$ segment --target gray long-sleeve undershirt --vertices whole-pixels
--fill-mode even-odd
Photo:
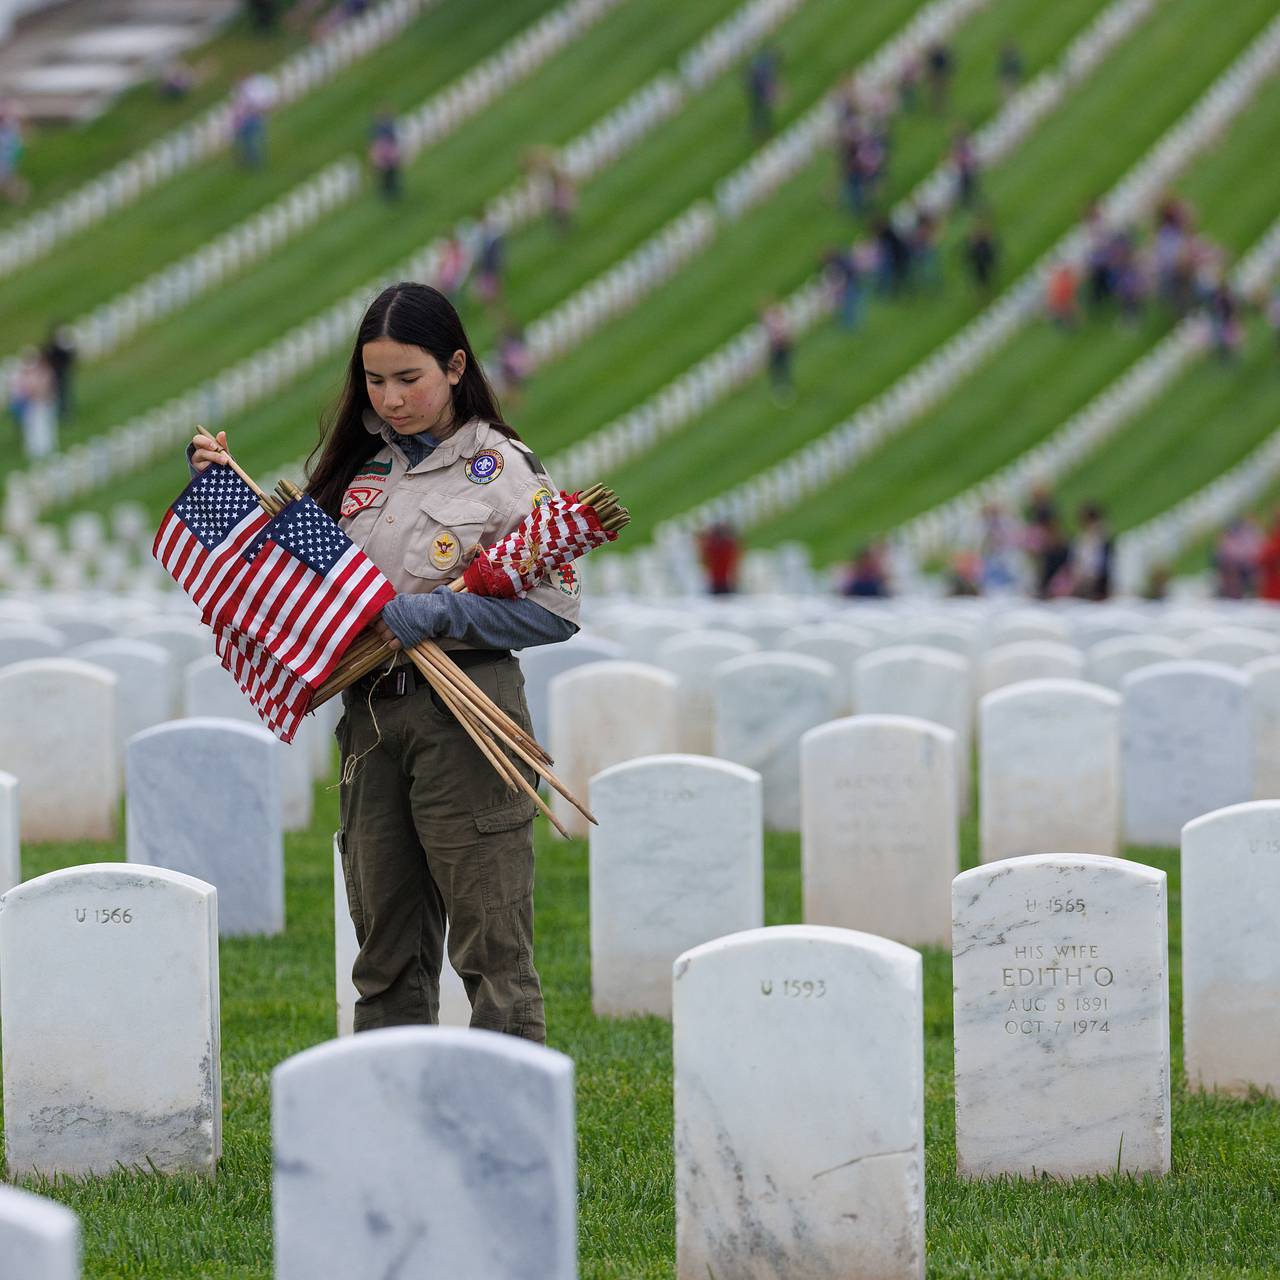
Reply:
[[[450,638],[481,649],[521,649],[568,640],[579,628],[527,598],[503,599],[452,592],[446,586],[429,593],[399,595],[383,610],[383,617],[402,644],[410,646],[425,638]]]

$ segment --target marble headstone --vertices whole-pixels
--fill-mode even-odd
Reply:
[[[860,714],[887,714],[909,716],[931,721],[951,730],[956,736],[957,791],[959,812],[968,811],[972,728],[972,704],[969,665],[965,659],[941,649],[918,645],[893,645],[879,650],[858,661],[855,676],[855,698]]]
[[[117,727],[122,763],[124,744],[135,734],[172,718],[177,714],[177,680],[171,657],[167,651],[149,642],[130,639],[110,639],[86,643],[71,651],[67,656],[105,668],[117,677]]]
[[[115,676],[101,668],[65,657],[16,663],[0,669],[0,769],[19,779],[22,794],[21,831],[24,841],[110,840],[115,838],[120,789]]]
[[[279,818],[277,742],[266,729],[225,720],[198,718],[169,722],[139,734],[127,744],[126,841],[129,862],[161,866],[209,881],[218,888],[220,929],[226,936],[280,933],[284,927],[283,841]]]
[[[981,689],[983,693],[990,693],[1009,685],[1028,680],[1057,678],[1064,679],[1078,678],[1083,674],[1084,656],[1076,649],[1060,642],[1044,640],[1026,640],[998,646],[988,651],[981,666]]]
[[[858,661],[876,648],[878,641],[871,632],[842,623],[824,622],[799,626],[785,633],[779,640],[779,650],[805,655],[828,662],[836,669],[839,689],[837,712],[843,716],[855,713],[855,668]]]
[[[754,930],[711,941],[680,956],[674,970],[674,1051],[677,1280],[731,1277],[735,1280],[830,1280],[841,1275],[867,1280],[922,1280],[924,1272],[923,1004],[920,955],[898,944],[860,932],[805,925]]]
[[[1183,828],[1181,853],[1182,973],[1185,1066],[1190,1084],[1243,1096],[1252,1088],[1280,1095],[1280,802],[1267,800],[1236,805],[1199,817]]]
[[[1207,630],[1191,637],[1187,643],[1190,658],[1205,661],[1220,662],[1230,666],[1241,667],[1256,660],[1280,654],[1280,639],[1270,633],[1251,628],[1237,627],[1223,627]]]
[[[1180,643],[1162,636],[1127,635],[1101,641],[1088,650],[1086,656],[1086,676],[1090,681],[1118,692],[1122,690],[1124,678],[1133,671],[1158,663],[1181,659],[1187,656],[1186,647]]]
[[[17,662],[56,657],[64,652],[67,643],[61,632],[40,623],[0,622],[0,668]]]
[[[1128,843],[1177,847],[1184,823],[1211,811],[1254,798],[1254,749],[1248,676],[1226,665],[1188,660],[1151,665],[1126,677],[1123,688],[1122,729],[1124,828]]]
[[[1280,657],[1266,657],[1249,663],[1241,669],[1250,679],[1249,692],[1254,736],[1255,760],[1254,796],[1258,799],[1280,799]]]
[[[18,780],[11,774],[0,772],[0,895],[21,882],[20,795]]]
[[[549,743],[549,686],[552,679],[574,668],[595,662],[603,662],[624,657],[622,646],[611,640],[579,633],[564,643],[538,646],[520,652],[519,660],[525,684],[525,694],[535,738],[542,744]]]
[[[756,641],[731,631],[699,631],[680,633],[659,645],[655,662],[676,677],[678,688],[676,713],[679,751],[690,754],[711,755],[714,749],[714,671],[724,663],[757,651]]]
[[[195,618],[159,618],[136,623],[129,627],[126,634],[131,638],[142,640],[158,645],[170,653],[177,671],[181,672],[192,662],[213,652],[212,633]]]
[[[118,1167],[212,1174],[220,1151],[221,1115],[217,909],[215,888],[192,877],[155,867],[105,863],[71,867],[23,883],[0,898],[0,1023],[3,1029],[4,1140],[9,1176],[60,1173],[75,1176],[112,1173]]]
[[[1075,854],[1016,857],[961,873],[953,885],[953,963],[957,1161],[960,1176],[1077,1177],[1122,1172],[1164,1174],[1170,1167],[1170,1064],[1166,879],[1164,872],[1126,860]]]
[[[1114,857],[1120,850],[1120,696],[1106,689],[1076,680],[1034,680],[1008,686],[983,698],[980,707],[980,780],[981,856],[984,863],[1013,856],[1064,850]]]
[[[839,696],[837,674],[829,663],[798,655],[773,652],[737,658],[719,667],[714,678],[715,716],[715,755],[755,770],[762,778],[765,827],[772,830],[797,831],[800,825],[800,740],[806,732],[834,717]]]
[[[11,1280],[81,1280],[81,1249],[79,1220],[74,1212],[53,1200],[13,1187],[0,1185],[0,1274]]]
[[[908,945],[950,945],[950,882],[959,870],[955,774],[955,734],[938,724],[905,716],[861,715],[823,725],[805,734],[801,746],[802,806],[802,853],[804,918],[807,923],[865,930]]]
[[[314,1280],[321,1276],[483,1277],[487,1280],[575,1280],[577,1273],[576,1201],[577,1197],[573,1062],[559,1052],[513,1037],[470,1029],[401,1027],[377,1030],[321,1045],[284,1061],[272,1074],[275,1263],[277,1280]]]
[[[189,663],[182,673],[182,699],[185,716],[192,718],[222,718],[263,728],[263,722],[248,699],[216,656],[210,655]],[[303,831],[310,826],[313,803],[314,752],[310,747],[310,734],[320,729],[313,718],[303,720],[294,742],[287,744],[271,735],[280,756],[279,771],[282,805],[282,820],[285,831]]]
[[[579,667],[553,679],[550,686],[550,750],[558,776],[577,797],[586,797],[590,777],[612,765],[643,756],[675,752],[677,684],[673,676],[652,666],[630,662],[602,662]],[[553,813],[572,835],[587,836],[589,823],[557,793],[553,800]]]
[[[354,1034],[354,1007],[360,996],[351,977],[360,946],[349,909],[345,876],[342,862],[339,836],[335,834],[333,845],[335,949],[335,982],[338,1036]],[[471,1004],[462,980],[448,961],[447,933],[439,983],[439,1025],[461,1027],[469,1026],[471,1015]]]
[[[763,925],[763,852],[761,779],[740,765],[698,756],[669,755],[650,757],[614,766],[592,778],[589,805],[601,824],[590,832],[590,917],[593,1008],[598,1015],[652,1014],[670,1018],[672,964],[682,952],[719,936]]]

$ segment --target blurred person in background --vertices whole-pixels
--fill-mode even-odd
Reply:
[[[489,210],[483,214],[478,233],[479,241],[475,262],[474,293],[479,300],[488,305],[499,303],[503,297],[506,256],[506,244],[505,235],[495,215]]]
[[[523,397],[524,388],[532,371],[532,361],[522,328],[512,320],[504,326],[498,349],[499,368],[503,395],[517,405]]]
[[[913,224],[907,238],[912,285],[933,292],[940,290],[943,284],[941,257],[938,247],[939,227],[936,217],[925,209],[917,208],[914,212]]]
[[[954,71],[954,56],[950,46],[940,40],[930,46],[926,53],[926,66],[929,85],[931,107],[936,114],[942,114],[948,107],[951,81]]]
[[[1046,288],[1046,309],[1052,322],[1060,328],[1069,331],[1077,326],[1079,319],[1077,295],[1079,281],[1074,265],[1064,260],[1055,265],[1049,275]]]
[[[956,177],[959,207],[970,210],[975,206],[979,192],[979,177],[980,167],[976,148],[970,130],[961,126],[955,133],[950,152],[950,163]]]
[[[1229,284],[1225,280],[1218,285],[1209,303],[1212,341],[1215,352],[1222,361],[1234,361],[1243,340],[1243,327],[1241,322],[1239,301]]]
[[[842,595],[849,597],[883,598],[890,595],[888,576],[883,547],[878,544],[866,544],[857,548],[851,561],[843,567],[840,590]]]
[[[893,295],[899,293],[908,282],[911,264],[911,249],[906,239],[888,216],[881,215],[874,222],[877,280],[877,288],[882,295]]]
[[[825,280],[832,297],[834,309],[843,328],[852,332],[860,326],[865,308],[865,291],[864,270],[859,257],[857,244],[843,249],[837,248],[829,250],[824,256],[822,265]]]
[[[1274,348],[1280,355],[1280,285],[1278,284],[1271,294],[1266,306],[1266,316],[1268,324],[1272,331]]]
[[[775,47],[766,44],[760,47],[749,60],[745,74],[749,107],[751,132],[759,141],[773,134],[774,118],[781,91],[780,73],[781,67],[781,56]]]
[[[397,201],[402,194],[402,173],[403,155],[395,112],[388,107],[384,107],[377,115],[370,130],[368,152],[370,165],[378,177],[379,190],[383,198],[389,202]]]
[[[1272,514],[1270,527],[1266,536],[1259,547],[1257,589],[1259,598],[1274,602],[1280,602],[1280,510]]]
[[[267,116],[276,99],[275,84],[268,75],[254,74],[242,79],[235,89],[232,105],[232,126],[235,155],[240,164],[247,169],[262,168],[266,158],[266,128]]]
[[[12,376],[9,391],[10,410],[19,425],[24,453],[28,460],[39,460],[52,454],[57,448],[57,416],[56,387],[53,372],[43,354],[32,346],[22,352]]]
[[[1025,63],[1019,46],[1011,39],[1007,38],[1002,42],[997,61],[997,74],[1003,99],[1007,102],[1021,85],[1025,72]]]
[[[578,186],[569,172],[557,158],[551,165],[549,176],[550,185],[549,210],[551,221],[557,232],[563,236],[568,234],[572,229],[578,206]]]
[[[246,6],[253,25],[257,31],[264,34],[273,32],[276,28],[278,20],[278,0],[246,0]]]
[[[699,555],[706,578],[708,593],[716,595],[736,593],[738,570],[742,552],[741,545],[731,525],[726,522],[717,522],[704,530],[699,539]]]
[[[982,594],[982,583],[983,563],[979,554],[972,551],[960,551],[953,554],[950,560],[946,580],[946,594],[951,597],[975,597]]]
[[[775,401],[780,405],[789,403],[794,399],[793,356],[794,343],[788,318],[784,307],[776,301],[770,301],[761,310],[761,321],[766,337],[769,380]]]
[[[1261,532],[1255,522],[1249,517],[1241,516],[1231,520],[1219,537],[1212,557],[1217,576],[1216,595],[1228,599],[1241,599],[1253,594],[1255,589],[1263,540]]]
[[[999,248],[991,218],[984,214],[975,224],[965,241],[964,252],[969,269],[975,283],[982,292],[990,293],[994,288],[999,256]]]
[[[53,326],[41,351],[54,379],[56,408],[59,422],[67,422],[74,406],[73,383],[77,354],[72,331],[68,326],[60,324]]]
[[[1071,564],[1074,582],[1074,594],[1083,599],[1102,601],[1110,598],[1114,549],[1114,541],[1108,528],[1102,507],[1095,503],[1084,503],[1079,510],[1079,527],[1071,553]]]
[[[17,107],[13,103],[0,102],[0,195],[11,204],[22,204],[29,196],[29,187],[19,171],[24,145],[21,121]]]
[[[1026,535],[1021,523],[1015,516],[1005,511],[999,503],[991,502],[984,507],[981,514],[982,530],[980,546],[981,568],[981,583],[984,592],[995,593],[1009,592],[1017,588],[1021,580],[1021,558]]]
[[[446,238],[441,248],[436,273],[436,287],[452,300],[465,283],[470,269],[470,256],[462,237],[455,233]]]
[[[1037,595],[1042,599],[1058,598],[1071,594],[1073,586],[1072,563],[1072,548],[1056,512],[1041,528],[1041,549],[1039,555],[1036,588]]]

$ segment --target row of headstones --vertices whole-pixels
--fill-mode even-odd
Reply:
[[[849,1274],[919,1278],[924,1268],[924,1077],[922,967],[918,952],[865,932],[805,925],[746,929],[687,949],[669,969],[674,1036],[677,1275],[754,1275],[765,1256],[773,1275]],[[367,1274],[385,1264],[502,1277],[576,1275],[573,1063],[556,1052],[482,1031],[399,1027],[322,1045],[282,1063],[273,1074],[276,1275]],[[1170,1068],[1165,873],[1118,859],[1061,854],[1020,858],[958,875],[953,890],[957,1167],[963,1177],[1168,1173],[1170,1162]],[[107,864],[52,873],[6,894],[0,914],[6,1151],[10,1174],[107,1173],[121,1166],[213,1173],[220,1150],[216,895],[211,886],[164,871]],[[1236,1092],[1275,1084],[1277,966],[1239,971],[1238,942],[1272,938],[1280,889],[1280,804],[1208,814],[1184,833],[1184,998],[1188,1074],[1193,1084]],[[50,1220],[11,1198],[0,1209],[0,1249]],[[1230,892],[1247,880],[1259,893]]]
[[[1064,261],[1083,267],[1088,250],[1088,236],[1081,226],[1066,233],[1029,271],[936,351],[871,402],[796,453],[715,498],[659,525],[654,536],[692,534],[712,523],[726,520],[742,531],[795,506],[943,398],[948,391],[1040,312],[1044,280],[1051,266]],[[1132,223],[1155,203],[1172,178],[1250,100],[1280,58],[1280,22],[1263,31],[1174,126],[1158,139],[1101,202],[1108,225],[1121,227]]]
[[[151,189],[229,147],[233,134],[234,104],[228,98],[65,197],[0,234],[0,276],[6,275],[49,253],[59,243],[135,202]],[[297,101],[347,66],[393,38],[433,0],[386,0],[356,19],[342,24],[317,44],[290,57],[271,74],[278,104]]]
[[[1270,659],[1256,676],[1214,663],[1176,660],[1142,667],[1124,678],[1122,696],[1079,680],[1019,680],[981,700],[981,746],[984,856],[995,858],[1037,846],[1054,830],[1068,847],[1113,854],[1120,839],[1142,844],[1173,843],[1184,821],[1215,808],[1271,794],[1280,786],[1280,660]],[[800,830],[805,796],[820,797],[808,780],[844,726],[856,726],[861,716],[841,721],[837,671],[830,663],[802,655],[752,653],[704,668],[685,681],[655,667],[618,660],[587,663],[552,677],[547,688],[550,749],[571,791],[602,770],[625,760],[690,750],[746,765],[763,776],[765,825],[774,830]],[[907,647],[883,649],[857,661],[855,701],[864,716],[910,716],[942,726],[956,735],[948,779],[962,812],[967,807],[972,713],[970,677],[961,659],[941,652]],[[557,799],[557,814],[573,834],[586,835],[586,821]]]

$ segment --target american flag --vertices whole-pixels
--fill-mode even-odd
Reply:
[[[389,581],[308,496],[289,503],[274,519],[263,513],[251,488],[228,468],[210,466],[186,489],[167,514],[155,542],[154,554],[200,606],[203,620],[214,630],[216,652],[270,729],[286,742],[293,739],[314,691],[333,670],[349,643],[396,594]],[[253,500],[258,516],[247,510],[247,498]]]
[[[605,530],[592,506],[579,501],[579,495],[561,492],[558,497],[536,507],[516,528],[490,547],[481,549],[464,572],[463,579],[466,589],[473,594],[510,598],[526,594],[553,570],[616,538],[618,532]]]

